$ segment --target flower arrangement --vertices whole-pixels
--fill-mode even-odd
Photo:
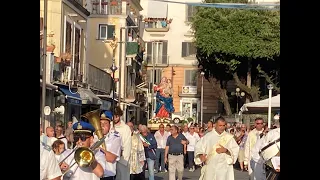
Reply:
[[[167,118],[160,118],[156,117],[154,118],[153,118],[149,120],[148,121],[149,124],[158,124],[163,123],[168,124],[166,123],[171,123],[171,119]]]

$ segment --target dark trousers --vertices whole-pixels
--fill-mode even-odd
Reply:
[[[165,149],[157,149],[156,154],[155,167],[156,171],[159,171],[159,162],[160,160],[161,171],[163,171],[164,173],[165,169],[165,165],[164,161]]]
[[[130,174],[130,180],[145,180],[145,175],[144,171],[138,174]]]
[[[184,154],[184,168],[188,167],[188,163],[189,165],[188,160],[188,153]]]
[[[109,177],[105,177],[99,179],[101,180],[115,180],[115,176],[111,176]]]
[[[195,163],[194,162],[194,151],[187,151],[188,159],[188,164],[189,168],[192,168],[193,167]]]

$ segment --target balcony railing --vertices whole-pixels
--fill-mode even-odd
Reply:
[[[138,42],[127,42],[126,45],[126,55],[129,56],[136,56],[136,53],[137,55],[139,51],[139,47]]]
[[[92,3],[92,14],[107,15],[121,15],[122,13],[122,0],[94,0]]]
[[[91,88],[101,91],[108,94],[111,92],[112,86],[112,79],[110,74],[90,64],[89,63],[88,76],[88,84],[90,84]]]
[[[144,60],[147,66],[153,66],[153,61],[155,65],[156,66],[168,66],[169,62],[169,56],[167,55],[151,54],[146,54],[148,55],[144,55]]]
[[[146,22],[145,25],[145,31],[150,32],[168,32],[169,30],[169,28],[170,24],[169,24],[165,21],[155,21],[153,22]]]

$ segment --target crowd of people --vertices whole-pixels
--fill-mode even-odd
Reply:
[[[183,174],[185,168],[192,172],[201,167],[200,180],[234,180],[234,167],[237,161],[241,171],[248,171],[251,180],[280,179],[280,167],[273,167],[271,159],[265,160],[261,153],[266,147],[280,142],[280,124],[273,125],[270,131],[262,118],[255,119],[254,125],[249,127],[244,124],[238,123],[230,124],[221,116],[214,121],[210,121],[203,127],[196,123],[184,124],[180,127],[168,124],[159,124],[159,130],[152,134],[146,125],[136,125],[132,122],[125,122],[120,119],[123,113],[120,108],[116,107],[113,113],[107,110],[101,114],[100,121],[101,131],[104,137],[103,146],[93,150],[94,157],[92,162],[85,166],[78,164],[74,157],[76,151],[81,147],[89,148],[99,142],[96,128],[84,119],[77,122],[69,121],[67,126],[64,130],[61,122],[54,127],[47,127],[44,134],[40,124],[40,180],[48,179],[53,180],[67,179],[76,180],[138,180],[145,179],[145,174],[148,174],[148,179],[153,180],[156,173],[169,173],[169,180],[182,180]],[[280,148],[278,153],[273,156],[280,157]]]

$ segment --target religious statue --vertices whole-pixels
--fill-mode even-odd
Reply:
[[[169,118],[171,113],[173,113],[175,110],[173,106],[172,89],[172,87],[171,80],[166,78],[167,77],[163,77],[158,85],[155,85],[154,90],[156,93],[156,110],[155,108],[156,117],[163,118]]]

